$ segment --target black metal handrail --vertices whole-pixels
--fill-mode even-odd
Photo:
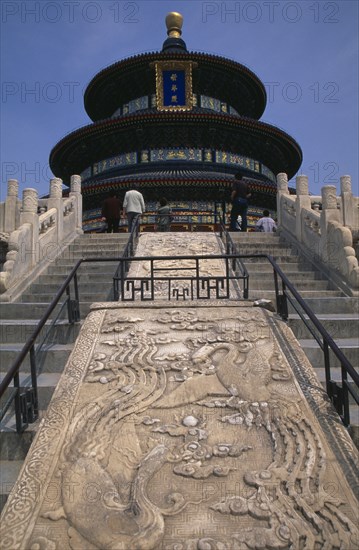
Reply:
[[[138,292],[142,300],[154,300],[154,287],[156,282],[168,282],[168,300],[176,294],[171,294],[171,281],[188,281],[190,289],[185,292],[191,292],[191,299],[209,299],[214,289],[216,299],[228,299],[230,294],[229,282],[243,280],[243,298],[248,298],[249,275],[242,263],[243,270],[239,273],[236,269],[237,264],[240,260],[239,254],[208,254],[204,255],[158,256],[139,256],[122,258],[113,278],[115,300],[134,301],[136,292]],[[200,275],[200,261],[209,260],[222,260],[225,265],[224,275],[218,276]],[[128,277],[128,264],[143,262],[149,263],[149,276],[134,276]],[[179,261],[192,261],[195,265],[179,267],[166,265],[160,268],[157,264],[174,260]],[[194,273],[194,275],[168,275],[172,271],[178,272],[185,271]],[[158,275],[164,272],[168,272],[166,275]],[[186,297],[177,293],[177,297]],[[233,274],[229,272],[231,266]],[[126,291],[130,295],[126,297]],[[137,282],[140,286],[136,287]]]
[[[122,255],[122,258],[125,259],[129,258],[133,256],[135,252],[138,240],[139,234],[140,221],[141,217],[139,214],[133,221],[132,227],[128,241]],[[125,261],[125,270],[127,274],[129,267],[129,263]],[[116,269],[115,276],[116,276],[120,269],[120,263]]]
[[[0,399],[13,381],[14,388],[1,411],[1,417],[2,419],[10,406],[13,400],[15,400],[15,405],[16,427],[18,432],[22,432],[27,427],[28,423],[35,421],[38,417],[37,368],[36,370],[35,347],[35,342],[63,295],[66,293],[66,300],[68,311],[68,319],[71,324],[79,320],[80,313],[78,308],[79,300],[77,277],[77,271],[83,260],[79,260],[75,265],[55,295],[31,336],[28,339],[11,367],[4,377],[0,384]],[[31,387],[25,389],[25,392],[21,394],[19,370],[28,353],[30,357],[30,367]],[[74,300],[71,299],[70,283],[74,280]]]
[[[247,269],[241,259],[242,255],[238,255],[238,251],[236,246],[234,243],[232,238],[227,230],[224,220],[218,216],[219,220],[220,237],[224,245],[226,253],[236,256],[236,258],[233,263],[232,267],[233,273],[238,271],[243,274],[245,280],[244,283],[243,296],[246,300],[249,295],[249,278]]]
[[[126,274],[131,261],[148,261],[182,259],[182,256],[154,257],[133,257],[138,235],[138,226],[139,220],[137,220],[122,257],[118,258],[83,258],[78,260],[55,295],[33,333],[23,347],[17,358],[0,384],[0,398],[14,380],[14,389],[2,412],[2,418],[14,399],[15,401],[16,427],[19,433],[27,427],[27,423],[36,420],[38,408],[35,349],[35,341],[62,297],[66,292],[69,323],[80,321],[79,296],[77,274],[79,267],[85,262],[119,262],[115,276],[121,276],[124,280],[126,275],[122,266],[126,266]],[[248,274],[242,260],[246,258],[264,258],[271,263],[273,270],[277,309],[278,313],[285,321],[288,317],[287,299],[309,329],[308,321],[296,306],[296,301],[322,337],[322,343],[311,329],[311,332],[316,338],[324,354],[327,392],[346,426],[350,424],[349,399],[349,392],[358,405],[359,375],[318,319],[314,313],[271,256],[266,254],[238,254],[232,254],[183,257],[194,260],[198,258],[225,259],[236,262],[240,261],[245,271],[245,277],[231,276],[232,279],[241,278],[248,283]],[[30,355],[31,379],[32,387],[27,389],[24,395],[20,395],[19,371],[26,355]],[[330,366],[329,349],[331,349],[341,364],[342,378],[342,387],[330,378]],[[74,281],[74,298],[72,301],[70,285]],[[231,237],[227,235],[227,243],[232,242],[230,246],[236,248]],[[222,238],[227,233],[224,225],[221,229]],[[355,388],[348,382],[348,375],[352,380]],[[281,280],[281,293],[279,289],[278,276]]]
[[[271,255],[263,254],[240,254],[241,259],[250,258],[263,258],[270,262],[273,268],[274,284],[275,288],[277,312],[284,320],[288,320],[288,307],[287,300],[289,301],[319,345],[323,352],[326,381],[326,391],[335,408],[346,427],[350,425],[349,393],[353,398],[357,405],[359,405],[359,375],[353,366],[318,319],[313,311],[278,265]],[[339,361],[341,368],[341,387],[336,381],[331,379],[331,371],[329,349],[332,351]],[[231,242],[231,250],[238,250],[227,230],[223,227],[223,232],[226,243]],[[301,311],[297,306],[296,301],[320,334],[321,340],[316,334]],[[281,281],[281,293],[279,289],[278,276]],[[352,385],[348,380],[348,376],[352,379]]]
[[[10,407],[13,401],[15,401],[15,408],[16,428],[18,433],[21,433],[27,426],[38,418],[38,400],[36,355],[40,347],[44,345],[47,334],[35,351],[35,343],[45,325],[64,294],[66,293],[66,299],[61,308],[67,305],[68,320],[70,324],[80,321],[79,292],[78,288],[77,271],[83,262],[92,261],[97,262],[110,261],[117,261],[123,258],[99,258],[85,259],[83,258],[78,260],[55,295],[31,336],[27,340],[16,359],[0,383],[0,398],[4,395],[13,380],[14,385],[13,389],[10,393],[0,411],[0,420],[2,420]],[[127,244],[123,253],[123,257],[130,256],[134,253],[139,231],[139,215],[134,221],[132,229]],[[22,363],[29,354],[30,360],[30,370],[31,386],[24,388],[22,394],[20,383],[19,373]],[[74,290],[74,299],[71,299],[71,284],[73,280]]]
[[[288,300],[313,336],[318,343],[324,354],[324,361],[326,380],[326,388],[328,396],[333,402],[345,425],[348,426],[350,422],[348,391],[359,406],[359,375],[353,366],[325,328],[320,322],[313,311],[299,293],[270,255],[264,255],[272,265],[274,273],[275,288],[278,289],[278,276],[280,277],[282,285],[282,295],[276,289],[277,306],[277,311],[285,321],[288,319],[288,307],[286,301]],[[329,348],[339,360],[341,366],[342,386],[340,387],[337,382],[331,379]],[[321,336],[321,340],[318,336],[311,328],[301,310],[305,313]],[[357,389],[355,390],[348,382],[347,377],[349,374]],[[297,308],[296,301],[301,309]]]

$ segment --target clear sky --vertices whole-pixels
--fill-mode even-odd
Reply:
[[[300,173],[308,175],[310,192],[318,195],[323,184],[334,184],[339,191],[339,176],[347,174],[352,175],[353,193],[358,194],[358,2],[354,0],[326,1],[307,0],[289,1],[270,0],[246,1],[138,0],[134,1],[40,0],[13,1],[1,0],[1,75],[2,85],[1,108],[1,196],[4,201],[7,178],[19,179],[21,189],[34,186],[41,195],[47,193],[52,174],[47,163],[51,149],[64,135],[90,122],[83,106],[83,92],[91,78],[100,70],[119,60],[137,53],[161,50],[166,34],[164,19],[168,11],[179,11],[184,15],[183,37],[190,51],[202,51],[229,57],[247,66],[261,79],[267,88],[268,102],[262,120],[278,126],[295,138],[302,148],[304,157]]]

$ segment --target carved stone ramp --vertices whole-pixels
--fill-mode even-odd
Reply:
[[[356,482],[356,450],[325,397],[311,367],[288,327],[267,311],[232,303],[182,303],[174,306],[164,303],[148,306],[113,304],[96,304],[86,320],[18,480],[16,488],[9,497],[2,519],[1,549],[111,550],[302,549],[358,549]]]

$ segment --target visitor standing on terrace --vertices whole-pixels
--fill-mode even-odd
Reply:
[[[143,196],[138,190],[138,185],[134,184],[131,190],[127,191],[124,198],[123,208],[123,212],[127,214],[128,226],[128,231],[131,232],[133,225],[135,219],[142,214],[145,210],[145,205],[144,201]]]
[[[241,172],[238,172],[235,176],[235,180],[233,183],[231,196],[232,206],[231,214],[230,219],[230,231],[238,231],[247,232],[247,218],[248,200],[251,196],[251,192],[250,194],[247,183],[244,182]],[[242,219],[241,229],[238,228],[237,219],[240,215]]]

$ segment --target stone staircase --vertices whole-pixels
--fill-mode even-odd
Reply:
[[[272,255],[336,341],[353,365],[357,365],[359,344],[358,340],[359,324],[356,299],[345,295],[341,290],[333,287],[311,263],[299,256],[294,248],[282,241],[277,234],[249,233],[231,233],[240,252],[247,254],[265,253]],[[17,303],[2,303],[0,329],[1,333],[0,354],[2,372],[6,372],[47,307],[54,294],[76,261],[81,257],[120,256],[127,242],[128,234],[112,235],[80,235],[64,252],[28,289]],[[69,326],[65,317],[57,327],[51,343],[47,345],[40,360],[41,372],[38,380],[40,408],[45,410],[71,350],[81,324]],[[10,413],[3,429],[0,457],[1,479],[1,498],[3,504],[15,481],[37,428],[38,421],[19,437],[14,428],[14,418]],[[117,262],[83,263],[79,272],[80,311],[82,320],[86,317],[92,302],[112,300],[112,278]],[[261,298],[275,299],[272,266],[263,259],[246,259],[245,264],[250,275],[249,290],[249,300]],[[288,322],[318,374],[319,380],[324,381],[324,368],[321,350],[308,333],[298,315],[291,311]],[[333,377],[339,379],[340,371],[334,360],[333,365]],[[23,367],[22,380],[29,376],[28,361]],[[353,423],[359,425],[359,420],[352,415]]]
[[[302,296],[354,367],[358,369],[359,359],[359,328],[358,299],[354,297],[348,297],[323,276],[317,267],[313,264],[299,255],[294,247],[281,240],[280,235],[265,233],[231,233],[232,238],[239,252],[245,254],[268,254],[272,256],[286,275]],[[263,258],[252,258],[243,260],[249,274],[249,299],[254,300],[262,298],[272,299],[275,304],[275,297],[273,271],[271,264]],[[306,355],[313,366],[321,383],[325,386],[325,376],[323,352],[293,308],[288,303],[289,313],[288,324],[297,338]],[[341,370],[337,359],[330,350],[330,359],[332,379],[341,381]],[[353,405],[351,413],[351,422],[353,426],[353,431],[357,435],[359,424],[358,408]]]
[[[45,312],[54,295],[77,260],[83,257],[120,257],[128,241],[128,234],[92,234],[79,236],[64,251],[23,294],[18,301],[11,303],[1,303],[0,344],[1,376],[5,373],[12,364],[26,341],[34,330],[38,322]],[[37,359],[40,373],[38,377],[38,389],[40,413],[40,419],[32,425],[20,436],[16,433],[13,410],[9,411],[2,424],[0,454],[1,508],[6,500],[8,494],[15,481],[44,411],[45,411],[71,351],[82,323],[68,325],[66,307],[65,309]],[[118,262],[83,263],[78,272],[78,282],[81,319],[85,318],[89,312],[91,303],[98,301],[112,301],[112,278]],[[20,383],[25,386],[30,376],[29,361],[28,358],[23,364],[20,375]],[[59,306],[52,315],[59,313]]]

